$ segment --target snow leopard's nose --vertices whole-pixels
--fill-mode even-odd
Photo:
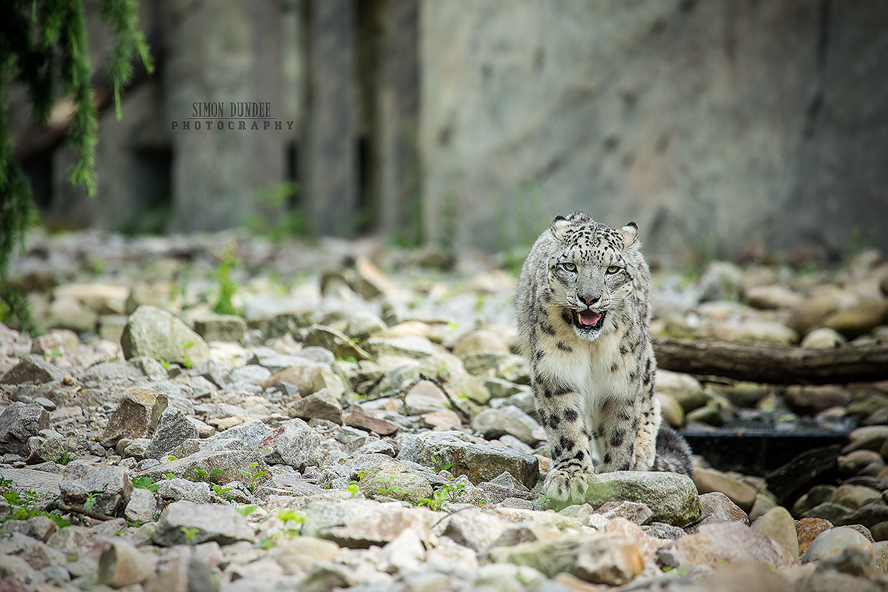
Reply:
[[[581,300],[581,301],[585,303],[587,307],[591,307],[594,304],[599,300],[599,296],[589,296],[578,294],[578,296]]]

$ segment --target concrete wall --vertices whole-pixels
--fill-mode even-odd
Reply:
[[[612,225],[638,221],[649,257],[665,262],[705,249],[724,257],[744,248],[793,249],[807,244],[834,258],[851,241],[888,248],[888,140],[888,3],[873,0],[849,3],[826,0],[657,0],[611,1],[487,0],[422,1],[421,6],[421,54],[422,76],[420,142],[424,174],[425,225],[433,240],[496,249],[525,241],[547,226],[553,216],[579,208]]]

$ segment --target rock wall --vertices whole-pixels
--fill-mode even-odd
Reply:
[[[874,244],[888,250],[888,237],[878,232],[888,218],[888,99],[888,51],[888,4],[880,2],[713,0],[638,0],[631,2],[552,2],[547,0],[435,2],[421,3],[421,60],[422,70],[420,144],[423,162],[425,227],[432,241],[496,249],[528,242],[556,215],[579,208],[614,226],[634,219],[640,224],[649,258],[663,263],[702,250],[721,257],[752,247],[789,250],[810,244],[822,255],[837,258],[844,248]]]

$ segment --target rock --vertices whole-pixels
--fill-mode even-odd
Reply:
[[[541,541],[522,543],[509,547],[495,547],[488,552],[489,558],[496,562],[507,562],[532,567],[549,577],[565,572],[575,576],[587,582],[612,586],[620,586],[629,582],[643,570],[644,562],[638,550],[630,540],[624,537],[593,534],[585,535],[566,536],[552,541]]]
[[[608,501],[632,501],[646,504],[652,511],[652,520],[682,526],[690,523],[700,518],[702,510],[694,483],[686,476],[674,473],[660,472],[620,471],[595,475],[590,484],[584,500],[594,507],[599,507]]]
[[[373,432],[383,436],[389,436],[398,431],[399,427],[395,424],[389,421],[375,417],[364,411],[360,405],[351,405],[343,414],[343,424]]]
[[[838,332],[830,328],[823,327],[814,330],[804,337],[800,344],[802,348],[815,349],[831,349],[839,347],[845,344],[847,340]]]
[[[483,381],[473,376],[467,375],[459,375],[448,380],[444,385],[445,390],[457,401],[466,400],[469,404],[474,403],[480,405],[485,405],[490,401],[491,397],[490,393],[484,386]]]
[[[229,382],[235,385],[257,385],[266,381],[270,378],[272,374],[270,370],[260,365],[249,364],[235,369],[229,374]]]
[[[381,549],[377,559],[378,568],[385,573],[394,574],[401,572],[416,572],[424,569],[423,561],[426,557],[425,547],[419,534],[412,527],[402,531],[395,539],[388,543]]]
[[[479,552],[486,550],[494,544],[513,523],[490,513],[477,510],[471,510],[451,514],[446,520],[442,521],[442,527],[440,534],[448,537],[459,544]],[[514,544],[521,541],[516,540]]]
[[[881,499],[871,501],[848,515],[834,522],[834,524],[847,525],[862,525],[868,528],[874,526],[878,523],[888,521],[888,508],[882,500]]]
[[[77,333],[87,333],[95,330],[98,318],[98,314],[84,305],[76,298],[66,295],[60,295],[52,300],[49,306],[46,323],[49,328],[61,328],[71,330]]]
[[[289,540],[282,544],[277,560],[283,569],[285,574],[290,575],[306,572],[319,561],[333,561],[339,552],[340,546],[330,541],[308,536],[300,536]]]
[[[801,518],[796,524],[796,528],[800,555],[804,554],[808,549],[815,538],[820,534],[828,529],[832,528],[832,524],[828,521],[824,519],[814,518]]]
[[[804,512],[801,517],[808,518],[819,518],[827,520],[833,524],[839,524],[844,522],[854,512],[847,507],[831,502],[825,502],[814,507]]]
[[[816,293],[809,298],[805,299],[794,308],[788,321],[788,326],[804,336],[814,329],[823,326],[824,321],[841,307],[850,301],[848,295],[831,287]]]
[[[136,524],[141,524],[153,521],[155,517],[157,502],[153,493],[149,489],[134,488],[130,495],[130,499],[125,508],[124,516],[127,520]]]
[[[743,278],[742,271],[733,263],[721,261],[714,261],[708,266],[699,282],[700,301],[739,300]]]
[[[685,422],[685,414],[681,405],[673,396],[659,392],[654,394],[660,404],[662,416],[665,421],[671,426],[675,428],[679,428],[683,426]]]
[[[752,307],[764,310],[791,309],[799,305],[803,301],[803,297],[790,289],[778,284],[772,285],[748,287],[743,290],[744,298]]]
[[[206,473],[207,481],[221,485],[244,479],[244,472],[257,475],[255,479],[257,485],[268,479],[268,468],[258,453],[244,449],[246,445],[240,444],[240,446],[222,450],[214,449],[200,450],[181,458],[173,460],[162,461],[139,472],[136,476],[150,477],[153,481],[158,481],[168,474],[178,477]]]
[[[65,372],[61,369],[46,361],[41,357],[33,355],[25,355],[21,359],[15,366],[0,377],[0,384],[15,384],[36,383],[43,384],[51,382],[60,381],[65,377]]]
[[[742,482],[715,471],[698,468],[694,470],[694,482],[700,494],[715,492],[723,493],[745,512],[749,512],[755,500],[756,492],[754,488]]]
[[[392,460],[381,464],[369,470],[359,482],[360,491],[368,498],[393,498],[417,505],[421,499],[431,499],[433,492],[432,488],[427,479],[397,461]]]
[[[689,592],[715,591],[724,592],[747,592],[751,590],[758,592],[792,592],[793,589],[782,576],[767,566],[759,563],[746,563],[742,562],[718,567],[713,571],[695,580],[693,584],[685,588]]]
[[[441,350],[434,345],[430,340],[424,337],[415,336],[393,337],[389,338],[376,336],[368,339],[364,344],[364,348],[376,359],[387,356],[421,359],[439,354]]]
[[[124,509],[128,501],[133,487],[130,476],[123,467],[98,465],[82,460],[73,460],[66,467],[64,478],[59,484],[61,496],[66,504],[84,505],[88,499],[92,500],[94,510],[109,516],[116,516]]]
[[[312,451],[320,444],[321,440],[317,432],[300,419],[293,419],[283,423],[266,435],[256,446],[267,464],[286,464],[302,471],[308,462]]]
[[[167,408],[168,398],[166,394],[141,388],[135,388],[129,390],[121,399],[119,404],[109,419],[101,438],[102,445],[108,447],[114,446],[121,438],[134,439],[153,433],[163,412]]]
[[[61,285],[55,288],[54,293],[55,298],[69,297],[74,298],[87,308],[99,314],[123,314],[125,310],[125,305],[130,293],[130,289],[124,286],[100,283],[73,283]]]
[[[171,407],[163,410],[151,440],[151,444],[147,452],[149,458],[161,459],[185,441],[191,439],[197,439],[199,436],[197,427],[179,409]]]
[[[255,534],[245,518],[234,507],[211,504],[196,504],[185,501],[179,501],[171,504],[164,510],[152,534],[152,543],[162,546],[168,546],[186,544],[197,544],[209,541],[214,541],[224,546],[240,541],[255,542]]]
[[[302,345],[307,347],[314,346],[322,347],[330,351],[335,355],[337,359],[347,359],[351,358],[357,361],[366,360],[372,360],[371,355],[366,351],[352,342],[346,335],[329,327],[321,325],[315,325],[309,328]]]
[[[670,396],[677,401],[685,412],[689,412],[706,404],[707,398],[700,383],[691,376],[659,369],[656,376],[656,391]]]
[[[824,320],[824,326],[833,329],[847,338],[851,339],[868,333],[885,322],[888,311],[888,301],[881,299],[869,299],[860,302],[848,308],[843,309],[831,315]]]
[[[0,468],[0,478],[12,481],[11,490],[21,493],[32,492],[37,496],[37,505],[43,505],[59,497],[60,493],[59,485],[63,478],[62,475],[30,469]]]
[[[874,451],[868,450],[856,450],[838,457],[837,462],[840,475],[844,477],[848,477],[856,475],[865,468],[873,463],[884,463],[880,454]]]
[[[881,491],[860,485],[844,484],[837,488],[833,501],[854,510],[858,509],[869,502],[882,499]]]
[[[155,557],[140,551],[130,543],[124,540],[112,540],[103,550],[99,558],[97,579],[99,583],[115,588],[120,588],[144,582],[150,578],[154,577]]]
[[[388,328],[382,319],[376,315],[366,311],[357,311],[347,317],[344,333],[350,338],[361,342],[367,339],[371,336]]]
[[[260,383],[260,387],[264,390],[278,385],[285,382],[295,385],[300,395],[307,396],[325,388],[331,390],[338,396],[345,392],[342,382],[332,372],[313,362],[306,361],[300,364],[294,365],[279,371],[266,380]]]
[[[529,427],[513,416],[499,409],[486,409],[472,419],[471,428],[487,440],[497,439],[504,435],[510,435],[531,446],[535,445],[538,441]]]
[[[721,565],[745,561],[752,561],[769,565],[777,569],[787,568],[793,560],[787,551],[771,538],[739,522],[703,525],[697,533],[667,543],[657,552],[657,559],[660,564],[675,568],[682,566],[688,567],[702,565],[715,568]]]
[[[205,341],[182,321],[166,311],[147,305],[142,305],[129,317],[121,339],[121,346],[126,359],[143,356],[187,366],[199,364],[209,360],[209,349]]]
[[[805,563],[837,558],[848,548],[858,549],[866,553],[870,572],[875,568],[875,551],[872,542],[859,532],[849,527],[837,527],[823,532],[814,539],[810,546],[801,558],[801,562]]]
[[[53,520],[46,516],[36,516],[29,519],[23,520],[9,519],[3,522],[3,526],[4,532],[16,532],[30,537],[43,542],[47,542],[50,537],[60,529]]]
[[[468,333],[461,338],[453,348],[453,354],[460,357],[473,352],[489,352],[510,353],[509,348],[499,335],[491,331],[483,329],[479,329]]]
[[[42,542],[19,533],[10,533],[0,538],[0,557],[11,556],[18,556],[26,561],[31,568],[37,570],[43,569],[55,564],[61,564],[67,561],[64,554]]]
[[[56,350],[60,352],[67,350],[73,351],[77,349],[79,345],[79,338],[75,332],[68,330],[60,329],[38,337],[34,339],[31,346],[30,353],[40,356],[51,354]]]
[[[720,492],[712,492],[700,495],[700,501],[702,509],[701,517],[700,521],[685,529],[688,534],[692,534],[699,531],[700,526],[710,524],[720,524],[734,522],[740,522],[747,525],[749,521],[747,514],[730,500],[728,496]]]
[[[413,385],[404,397],[405,411],[406,415],[418,415],[446,410],[450,405],[449,401],[445,393],[436,385],[430,381],[422,380]]]
[[[247,324],[246,320],[239,316],[233,315],[211,315],[195,319],[194,324],[194,330],[199,335],[207,342],[216,341],[242,343],[246,335],[247,329]]]
[[[20,402],[13,402],[0,413],[0,452],[16,454],[26,458],[29,454],[28,442],[31,437],[38,436],[40,431],[50,428],[50,415],[42,406],[35,404],[27,404]]]
[[[714,322],[709,328],[709,336],[717,340],[786,345],[796,344],[799,340],[799,335],[793,330],[780,323],[771,321],[755,319],[748,319],[741,322],[729,320]]]
[[[799,561],[799,539],[796,524],[787,510],[778,505],[767,512],[752,525],[753,529],[770,537],[788,552],[793,562]]]
[[[599,514],[608,520],[619,517],[638,525],[643,525],[650,521],[654,514],[646,504],[640,502],[624,501],[611,501],[602,505],[593,512]]]
[[[289,416],[306,420],[317,419],[327,420],[337,424],[342,424],[342,407],[337,397],[330,389],[324,388],[302,399],[295,402],[289,407]]]
[[[429,433],[423,438],[411,437],[398,454],[398,460],[415,462],[435,468],[440,465],[451,465],[450,472],[455,476],[466,475],[473,484],[477,484],[494,479],[504,471],[508,471],[511,475],[526,487],[532,488],[539,479],[539,462],[536,457],[521,453],[506,447],[498,447],[470,443],[460,439],[456,432]]]
[[[383,546],[396,538],[406,529],[411,528],[425,536],[432,524],[438,520],[441,516],[423,508],[405,508],[398,502],[380,504],[374,501],[356,499],[339,502],[321,501],[311,501],[305,510],[306,519],[301,531],[302,535],[318,537],[335,542],[341,546],[352,548],[368,548],[372,545]]]

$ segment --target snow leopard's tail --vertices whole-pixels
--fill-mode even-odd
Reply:
[[[693,469],[691,459],[691,449],[685,440],[679,433],[668,427],[661,425],[658,431],[656,442],[656,456],[652,471],[670,471],[686,475],[693,478]]]

